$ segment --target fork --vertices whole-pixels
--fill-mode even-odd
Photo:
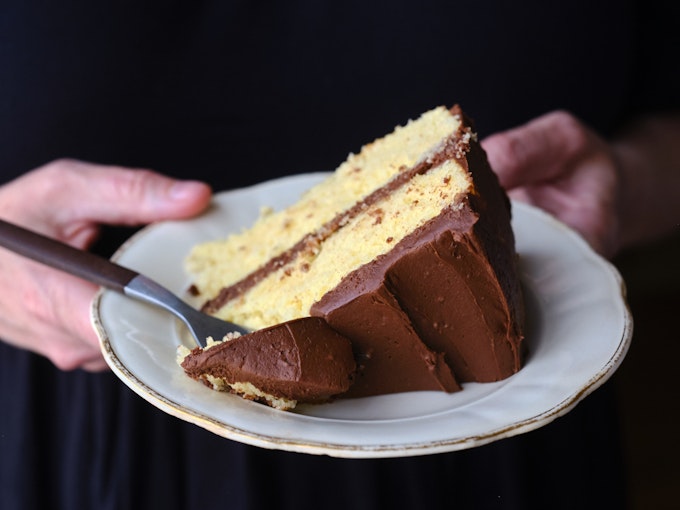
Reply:
[[[75,248],[69,245],[0,219],[0,245],[18,254],[140,301],[154,305],[173,314],[186,325],[199,347],[206,347],[208,336],[218,341],[230,332],[248,333],[247,328],[208,315],[192,307],[170,291],[152,279],[133,270],[122,266],[107,259],[86,251]]]

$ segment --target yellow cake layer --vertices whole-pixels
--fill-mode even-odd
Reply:
[[[442,140],[460,129],[461,119],[457,116],[452,116],[446,108],[440,107],[428,112],[383,138],[365,146],[358,154],[350,154],[347,160],[327,179],[305,193],[297,203],[279,212],[265,211],[253,227],[222,240],[204,243],[195,247],[190,254],[186,263],[187,270],[193,275],[195,284],[204,299],[213,298],[223,288],[240,280],[258,268],[270,259],[288,250],[306,234],[315,231],[334,217],[391,180],[401,172],[412,167],[437,150]],[[259,319],[258,327],[263,324]]]
[[[454,159],[448,161],[422,175],[417,175],[406,184],[352,219],[323,243],[319,250],[308,250],[300,254],[292,263],[273,272],[256,286],[238,298],[228,303],[217,312],[218,316],[253,329],[258,329],[308,315],[312,304],[337,285],[345,275],[390,250],[409,233],[440,213],[445,207],[455,207],[455,198],[470,191],[472,184],[470,176]],[[276,234],[272,230],[265,238],[273,238]]]

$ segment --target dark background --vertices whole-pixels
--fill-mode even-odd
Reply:
[[[680,226],[675,236],[663,242],[622,254],[615,261],[626,282],[629,302],[635,323],[632,343],[629,353],[612,380],[618,394],[622,417],[623,435],[630,485],[630,510],[675,509],[680,508],[680,495],[678,491],[680,480],[680,442],[678,420],[680,413],[680,388],[677,361],[680,357],[680,333],[678,329],[678,318],[680,314]]]

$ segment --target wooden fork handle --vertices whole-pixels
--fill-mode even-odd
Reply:
[[[67,244],[26,229],[0,219],[0,245],[16,253],[52,267],[79,277],[101,286],[123,293],[125,287],[138,273],[89,252],[75,248]]]

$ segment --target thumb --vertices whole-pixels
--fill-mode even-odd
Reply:
[[[58,177],[52,176],[62,185],[49,187],[51,197],[45,197],[58,208],[55,209],[71,216],[63,220],[83,220],[110,224],[135,225],[170,219],[179,219],[194,216],[206,208],[211,198],[211,189],[207,184],[196,181],[177,180],[146,169],[137,170],[119,167],[98,165],[75,161],[67,160],[53,163],[46,171],[56,173]]]
[[[553,179],[558,176],[564,163],[578,157],[586,144],[587,131],[580,121],[566,111],[554,111],[532,120],[521,126],[488,137],[481,143],[487,154],[491,166],[498,175],[501,185],[507,189],[534,184]]]

